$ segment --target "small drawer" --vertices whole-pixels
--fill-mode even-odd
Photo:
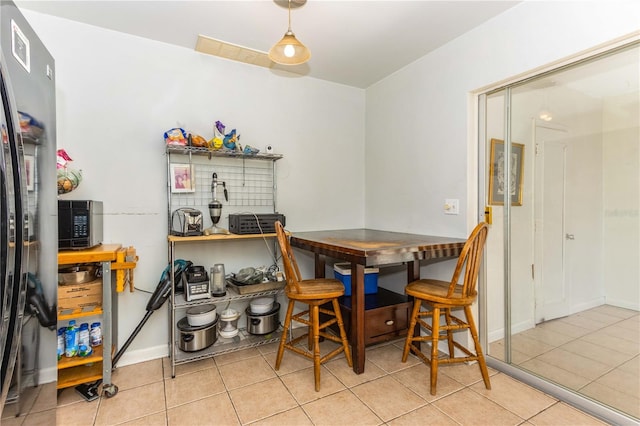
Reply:
[[[399,331],[406,331],[410,313],[409,311],[410,307],[405,304],[400,305],[390,306],[371,310],[365,312],[365,340],[374,339],[391,333],[393,336],[397,336]]]
[[[409,318],[412,307],[412,303],[406,295],[399,294],[379,287],[377,294],[369,294],[365,295],[365,301],[364,324],[363,323],[365,345],[370,345],[399,338],[406,335],[409,322]],[[351,317],[351,297],[342,297],[340,303],[341,311],[347,335],[351,337],[350,323]],[[334,323],[333,329],[337,333],[337,327]]]

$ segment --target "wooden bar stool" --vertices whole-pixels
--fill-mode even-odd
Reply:
[[[411,332],[407,335],[401,362],[406,362],[410,350],[430,366],[430,394],[435,395],[436,391],[438,364],[443,363],[455,363],[477,361],[486,387],[491,390],[489,375],[471,310],[471,306],[477,297],[476,284],[483,251],[488,231],[487,224],[483,222],[477,225],[470,235],[461,252],[451,282],[427,279],[422,279],[409,283],[405,289],[406,294],[414,297],[414,304],[408,330],[413,330],[417,323],[429,334],[413,336]],[[453,340],[453,332],[466,329],[470,331],[475,347],[475,353]],[[438,358],[438,343],[440,339],[448,339],[449,358]],[[421,352],[414,342],[431,342],[430,357]],[[461,310],[465,313],[465,320],[453,315],[451,310]],[[467,356],[454,357],[455,347]],[[463,285],[458,284],[460,276],[464,271]],[[422,319],[431,316],[431,325]],[[444,315],[444,325],[441,321],[440,315]],[[428,310],[421,311],[423,304]]]
[[[320,372],[321,364],[344,351],[348,365],[352,367],[352,359],[338,302],[338,298],[344,294],[344,285],[336,279],[312,279],[302,280],[301,275],[287,236],[281,223],[278,220],[275,224],[278,241],[282,255],[286,278],[286,285],[285,292],[289,300],[282,334],[277,354],[275,369],[279,370],[285,348],[311,359],[314,363],[315,390],[320,391]],[[293,320],[308,326],[308,332],[287,342],[287,336]],[[342,344],[321,359],[320,354],[319,341],[320,335],[324,338]],[[294,307],[296,302],[307,304],[309,309],[293,315]],[[337,322],[340,338],[323,330]],[[307,341],[308,351],[296,345],[306,337]],[[320,323],[320,312],[330,317],[327,321]],[[331,302],[332,310],[321,306]]]

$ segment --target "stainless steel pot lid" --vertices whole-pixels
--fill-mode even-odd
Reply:
[[[212,322],[208,324],[201,326],[191,326],[188,321],[187,316],[178,321],[177,326],[180,331],[187,332],[193,332],[203,330],[212,327],[216,325],[218,321],[219,315],[216,315],[216,319]]]
[[[257,316],[264,316],[271,315],[279,311],[281,305],[277,302],[275,302],[272,309],[270,311],[263,313],[254,313],[251,311],[251,307],[247,307],[246,312],[248,316],[256,317]]]
[[[270,297],[264,297],[260,298],[253,299],[250,303],[252,310],[259,313],[268,311],[272,309],[274,303],[274,299]]]

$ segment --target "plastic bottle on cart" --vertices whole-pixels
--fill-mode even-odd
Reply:
[[[58,329],[57,334],[57,357],[59,361],[64,354],[65,352],[65,331],[66,329],[67,328],[63,327]]]
[[[92,346],[87,346],[83,344],[80,344],[79,346],[78,355],[81,357],[86,357],[90,355],[93,351],[91,347]]]
[[[90,345],[94,347],[96,346],[100,346],[102,343],[102,335],[100,322],[95,322],[91,324],[90,337]]]
[[[76,325],[75,320],[71,320],[68,326],[65,330],[65,350],[64,352],[66,357],[72,357],[78,355],[78,331]]]
[[[83,323],[80,325],[79,334],[79,346],[83,345],[87,347],[90,347],[90,337],[89,324],[87,323]]]

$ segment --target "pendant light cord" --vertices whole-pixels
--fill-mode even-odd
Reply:
[[[291,0],[288,0],[288,32],[291,32]]]

